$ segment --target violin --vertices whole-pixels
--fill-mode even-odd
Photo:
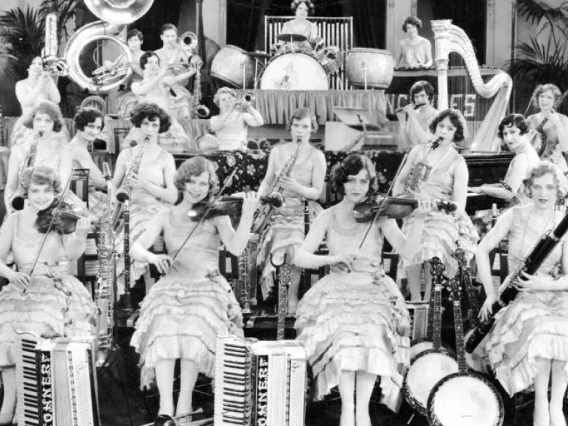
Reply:
[[[206,219],[210,219],[219,216],[227,215],[231,216],[241,211],[244,198],[236,196],[224,196],[217,199],[209,210],[205,218]],[[211,204],[210,202],[200,202],[193,206],[193,208],[188,212],[188,216],[193,221],[198,221],[203,219],[205,213]],[[261,204],[270,204],[277,208],[281,207],[284,203],[284,197],[279,193],[273,193],[269,195],[260,197]]]
[[[356,222],[363,223],[373,221],[375,216],[381,217],[385,217],[393,219],[401,219],[411,214],[418,206],[418,200],[413,198],[399,197],[387,197],[383,194],[375,194],[368,197],[363,201],[355,205],[353,212]],[[449,213],[453,212],[457,210],[457,204],[450,201],[438,201],[437,206],[439,210]]]
[[[39,211],[34,226],[40,233],[46,233],[52,220],[54,212],[58,205],[60,205],[57,215],[53,221],[53,226],[52,230],[58,232],[59,234],[66,235],[75,232],[77,223],[78,220],[84,217],[88,217],[85,213],[84,209],[78,206],[75,206],[57,198],[55,198],[51,205],[46,209]]]

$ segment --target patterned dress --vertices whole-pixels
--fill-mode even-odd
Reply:
[[[378,226],[374,226],[365,241],[351,272],[347,272],[337,265],[331,267],[331,273],[316,283],[304,296],[299,303],[295,327],[298,332],[298,339],[305,347],[315,380],[316,398],[320,399],[339,383],[341,373],[347,371],[363,371],[381,376],[382,400],[390,409],[395,410],[397,397],[402,385],[404,368],[409,365],[409,340],[410,318],[401,294],[392,279],[384,274],[381,261],[383,236]],[[331,255],[357,250],[362,237],[368,228],[368,224],[357,224],[351,228],[345,228],[337,220],[335,214],[336,207],[332,207],[321,214],[328,216],[327,243]]]
[[[72,337],[85,337],[95,335],[95,317],[96,307],[89,292],[80,281],[70,274],[68,270],[69,262],[64,249],[62,237],[55,233],[50,233],[42,250],[27,291],[23,293],[20,287],[11,283],[4,287],[0,293],[0,368],[15,366],[17,350],[14,345],[19,333],[30,333],[38,337],[45,333],[55,333]],[[27,272],[31,269],[39,246],[44,235],[35,230],[23,229],[19,223],[22,212],[16,212],[9,220],[13,220],[11,229],[6,228],[6,232],[12,232],[12,250],[15,262],[20,272]]]
[[[263,268],[261,287],[265,300],[274,286],[273,274],[275,270],[270,261],[270,255],[272,254],[274,263],[281,264],[286,256],[286,262],[291,263],[296,251],[302,244],[305,236],[304,211],[304,200],[297,195],[284,191],[285,204],[281,208],[276,209],[264,233],[261,237],[261,247],[258,257],[259,268]],[[311,146],[308,154],[297,159],[290,175],[301,185],[311,187],[316,156],[323,156],[322,152]],[[283,145],[275,145],[270,155],[275,157],[277,179],[289,159],[283,152]],[[311,222],[322,211],[322,207],[316,202],[311,199],[308,203]]]
[[[486,347],[492,368],[504,388],[511,396],[529,387],[533,382],[536,372],[536,359],[540,358],[557,360],[564,363],[564,369],[568,375],[568,291],[521,291],[512,303],[497,313],[495,317],[496,323],[490,334],[486,338]],[[535,229],[531,224],[533,205],[514,207],[511,211],[513,218],[509,238],[508,266],[510,271],[515,271],[541,236],[542,229]],[[538,270],[538,274],[558,276],[562,255],[563,239]],[[563,215],[556,211],[554,221],[557,225]]]
[[[410,259],[403,259],[402,264],[403,268],[424,263],[437,256],[445,264],[447,277],[453,277],[457,271],[457,262],[452,256],[459,242],[460,247],[465,250],[468,259],[472,259],[479,237],[477,231],[466,213],[458,210],[452,213],[434,210],[426,217],[419,251]],[[452,200],[456,166],[465,165],[465,160],[456,150],[450,149],[444,157],[435,164],[429,164],[428,160],[424,160],[432,144],[426,144],[414,148],[420,151],[415,161],[411,166],[411,171],[407,179],[407,187],[413,191],[434,198],[444,200]],[[407,235],[415,220],[415,216],[412,214],[405,219],[403,231]]]
[[[215,223],[221,221],[231,222],[227,215],[210,220],[207,220],[198,228],[184,247],[169,273],[153,286],[141,304],[140,316],[131,343],[141,355],[141,386],[148,386],[154,379],[156,365],[163,360],[180,358],[194,361],[201,372],[210,377],[214,375],[215,350],[217,336],[231,334],[243,337],[241,311],[230,285],[218,271],[219,249],[221,242]],[[167,217],[167,223],[164,229],[164,239],[170,255],[174,256],[195,224],[182,224],[177,221],[170,209],[161,213]]]

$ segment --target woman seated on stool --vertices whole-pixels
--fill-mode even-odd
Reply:
[[[69,261],[78,259],[84,252],[88,233],[91,227],[89,218],[78,219],[74,233],[62,234],[55,228],[48,234],[36,265],[33,264],[47,229],[42,233],[37,229],[38,212],[49,208],[61,190],[61,182],[54,170],[47,167],[36,167],[24,172],[23,183],[28,201],[28,206],[7,218],[0,232],[0,274],[11,282],[0,291],[0,369],[4,386],[4,396],[0,413],[0,425],[9,425],[17,422],[14,416],[16,405],[16,377],[15,366],[19,351],[17,346],[18,334],[28,333],[38,338],[42,336],[89,337],[94,335],[96,307],[89,292],[81,282],[69,273]],[[9,253],[13,254],[17,270],[8,267],[6,263]],[[29,271],[35,266],[32,276]]]
[[[366,156],[352,154],[332,171],[333,188],[343,195],[343,200],[338,204],[322,212],[316,219],[294,260],[296,266],[313,269],[327,265],[331,265],[331,273],[315,284],[300,301],[295,327],[298,331],[298,339],[306,349],[314,377],[316,399],[321,399],[338,385],[342,403],[340,426],[370,426],[369,402],[377,377],[381,375],[382,400],[393,411],[397,409],[396,402],[402,380],[401,372],[409,365],[409,345],[410,317],[403,298],[394,281],[386,275],[382,267],[382,249],[385,236],[399,254],[410,257],[418,250],[425,218],[434,204],[429,200],[420,200],[415,222],[406,237],[400,230],[395,220],[381,217],[374,223],[357,223],[353,214],[353,208],[377,188],[376,168]],[[313,255],[325,238],[329,251],[329,256]],[[370,232],[359,247],[370,225]]]
[[[280,40],[271,48],[274,53],[288,53],[288,51],[299,52],[310,54],[313,52],[312,43],[322,43],[322,39],[319,37],[317,25],[307,20],[308,15],[313,14],[315,9],[314,3],[309,0],[293,0],[291,4],[291,8],[295,15],[295,19],[285,22],[281,29],[280,34],[295,34],[305,36],[307,40],[300,42],[293,42],[291,43]],[[284,45],[286,51],[282,52]]]
[[[253,107],[251,102],[246,102],[243,100],[237,100],[237,95],[234,89],[223,87],[216,92],[214,99],[215,104],[220,108],[220,115],[211,117],[210,122],[210,129],[216,135],[219,146],[218,150],[241,150],[246,149],[247,137],[247,126],[256,127],[262,126],[264,123],[263,119],[259,112]]]
[[[563,411],[563,400],[566,393],[568,381],[568,274],[568,238],[566,234],[534,275],[522,274],[518,285],[521,291],[511,303],[496,314],[494,327],[486,339],[485,347],[489,355],[489,360],[497,378],[511,397],[534,384],[535,396],[535,406],[533,420],[534,426],[567,426]],[[532,204],[514,207],[504,213],[478,246],[476,253],[476,260],[480,278],[488,297],[480,310],[480,318],[485,319],[498,298],[499,290],[493,280],[488,254],[505,238],[509,239],[508,263],[510,271],[516,271],[537,242],[545,232],[555,228],[565,214],[564,209],[560,210],[557,205],[567,195],[568,185],[559,168],[547,160],[537,164],[528,175],[524,183]],[[551,384],[549,401],[549,382]]]
[[[132,257],[136,260],[154,264],[160,272],[166,275],[153,286],[141,305],[141,311],[131,343],[141,355],[141,386],[149,386],[155,375],[160,395],[159,414],[169,416],[186,414],[192,410],[192,394],[199,372],[209,377],[214,377],[216,341],[218,336],[236,335],[243,338],[241,310],[230,285],[218,271],[219,247],[224,244],[229,252],[237,256],[246,248],[254,213],[259,202],[259,195],[250,192],[244,195],[241,218],[237,230],[233,229],[230,218],[224,215],[207,218],[200,225],[187,215],[199,204],[211,202],[218,188],[218,180],[213,163],[201,157],[195,157],[184,162],[176,172],[175,183],[177,189],[183,193],[183,201],[178,205],[165,210],[155,216],[143,234],[131,248]],[[181,363],[181,382],[177,408],[174,408],[173,388],[175,363],[178,358]],[[157,255],[147,250],[162,233],[169,254]],[[181,247],[190,232],[194,232],[186,245]],[[179,254],[179,258],[174,262],[172,257]]]

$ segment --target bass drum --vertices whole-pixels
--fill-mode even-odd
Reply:
[[[351,85],[364,88],[365,86],[374,88],[385,89],[389,87],[394,75],[395,62],[391,53],[386,50],[367,48],[354,48],[349,51],[346,61],[346,75]]]
[[[260,89],[265,90],[329,90],[329,84],[326,71],[323,67],[314,57],[301,53],[289,53],[272,59],[266,68],[261,78]]]
[[[427,416],[427,408],[428,398],[432,389],[440,380],[449,375],[458,372],[458,363],[452,356],[443,351],[434,350],[430,350],[421,353],[411,361],[411,365],[406,374],[404,380],[403,391],[405,398],[411,407],[422,415]]]
[[[227,85],[234,88],[243,88],[243,66],[244,68],[244,79],[246,88],[252,88],[254,85],[254,79],[255,65],[252,58],[245,53],[247,52],[236,46],[230,45],[226,45],[214,56],[211,66],[210,75]]]
[[[473,372],[452,374],[444,378],[432,389],[427,404],[429,424],[435,426],[452,426],[456,425],[465,426],[502,426],[504,419],[504,407],[502,399],[496,388],[484,377]]]

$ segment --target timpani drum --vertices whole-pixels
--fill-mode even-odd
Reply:
[[[354,48],[349,51],[346,60],[346,75],[351,85],[361,87],[369,87],[383,89],[388,88],[393,78],[394,74],[395,61],[391,53],[386,50],[367,48]]]
[[[326,71],[320,63],[312,56],[302,53],[289,53],[273,58],[266,68],[261,78],[260,89],[265,90],[328,90],[329,84]]]
[[[253,58],[247,55],[247,52],[236,46],[230,45],[226,45],[219,51],[212,61],[210,75],[228,85],[235,88],[252,88],[254,84],[255,64]],[[242,86],[244,81],[245,87]]]

